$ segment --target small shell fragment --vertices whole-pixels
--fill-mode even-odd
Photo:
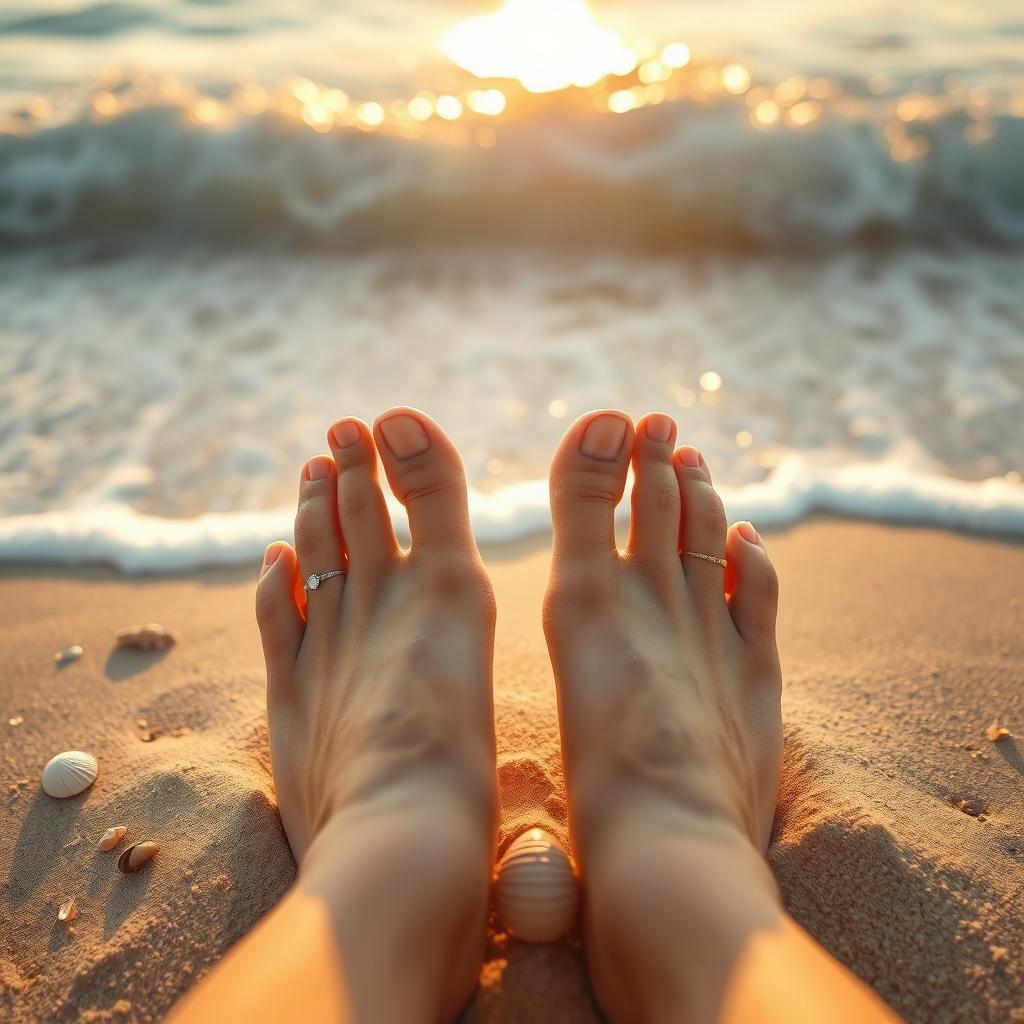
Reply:
[[[497,866],[495,884],[495,900],[498,914],[503,924],[512,935],[529,942],[549,942],[559,938],[569,930],[576,915],[579,898],[579,887],[572,863],[567,854],[555,838],[540,828],[533,828],[523,834],[511,844]]]
[[[986,728],[986,735],[989,740],[994,743],[1006,738],[1010,738],[1012,735],[1008,729],[998,724],[998,722],[994,722]]]
[[[143,625],[137,625],[119,631],[116,635],[117,646],[144,650],[160,650],[169,648],[177,642],[178,637],[175,632],[156,623],[150,623]]]
[[[103,852],[107,852],[111,850],[119,844],[127,833],[127,826],[119,825],[107,829],[100,838],[97,845],[99,850]]]
[[[57,919],[61,922],[68,922],[75,918],[77,911],[76,903],[74,898],[71,898],[62,904],[58,911]]]
[[[117,867],[120,872],[127,874],[137,871],[158,853],[160,847],[153,841],[144,841],[133,845],[125,849],[119,857]]]
[[[47,795],[57,798],[68,798],[79,794],[92,785],[98,774],[98,765],[95,757],[83,751],[71,750],[55,755],[44,768],[42,774],[42,788]]]
[[[54,661],[58,664],[64,664],[73,662],[79,659],[84,653],[84,649],[81,645],[76,643],[71,645],[60,651],[54,654]]]

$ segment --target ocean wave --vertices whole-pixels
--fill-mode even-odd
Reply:
[[[551,108],[489,128],[484,147],[470,135],[409,138],[348,128],[319,132],[275,109],[251,114],[236,109],[218,124],[197,123],[187,103],[153,102],[101,120],[90,114],[56,124],[0,134],[0,239],[10,244],[119,235],[147,239],[159,234],[241,241],[275,234],[330,246],[460,240],[597,241],[676,249],[710,241],[773,248],[834,247],[858,240],[930,241],[965,238],[1015,244],[1024,240],[1024,119],[1003,111],[978,122],[960,110],[912,125],[898,147],[885,137],[884,121],[824,113],[812,128],[763,130],[751,124],[744,102],[730,100],[708,105],[672,101],[619,116]]]
[[[86,5],[78,9],[23,13],[18,11],[0,20],[0,36],[29,36],[41,38],[56,37],[78,40],[95,37],[107,37],[147,30],[167,35],[204,36],[239,36],[259,30],[294,25],[294,20],[264,15],[250,9],[236,12],[221,10],[210,12],[205,4],[185,6],[173,12],[166,7],[156,8],[148,4],[121,2],[100,2]]]
[[[1019,481],[1002,477],[972,483],[910,470],[895,462],[853,464],[825,469],[803,455],[789,455],[765,482],[720,490],[731,521],[747,519],[763,530],[791,525],[820,512],[883,522],[931,526],[1001,536],[1024,536],[1024,488]],[[141,514],[119,504],[0,518],[0,561],[8,563],[64,564],[107,563],[129,573],[182,571],[211,566],[257,563],[268,542],[291,538],[293,510],[205,514],[191,519],[171,519]],[[550,527],[547,482],[529,481],[488,494],[470,492],[470,511],[476,537],[482,545],[498,545],[546,533]],[[408,539],[407,523],[401,507],[391,504],[392,517],[399,537]],[[620,522],[628,516],[628,495],[619,508]]]

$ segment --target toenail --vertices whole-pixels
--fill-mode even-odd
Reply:
[[[404,414],[391,417],[380,422],[380,429],[388,448],[396,458],[403,459],[411,457],[426,451],[430,445],[429,438],[422,426],[412,417]]]
[[[698,468],[704,464],[704,460],[699,450],[690,446],[683,446],[679,451],[679,461],[681,465],[690,468]]]
[[[316,481],[325,478],[330,471],[331,461],[324,456],[318,456],[308,461],[306,465],[307,480]]]
[[[756,530],[751,523],[744,521],[737,524],[737,530],[741,537],[746,541],[753,544],[759,544],[759,536]]]
[[[671,436],[672,428],[672,420],[667,416],[658,414],[650,416],[646,423],[646,432],[648,437],[652,440],[659,443],[664,443],[668,442]]]
[[[583,455],[608,461],[615,459],[620,452],[626,431],[626,423],[621,417],[608,415],[597,417],[586,427],[579,449]]]
[[[342,449],[350,447],[354,445],[359,441],[360,435],[360,431],[358,425],[349,419],[338,423],[333,426],[331,431],[333,439],[337,447]]]

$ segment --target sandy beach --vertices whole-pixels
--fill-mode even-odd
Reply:
[[[266,742],[262,661],[251,607],[254,573],[222,569],[183,577],[124,577],[106,569],[0,569],[3,823],[0,833],[0,1016],[11,1021],[155,1020],[279,899],[293,877],[294,865],[276,815]],[[919,1022],[1024,1020],[1022,895],[1024,759],[1017,739],[988,740],[985,730],[994,720],[1024,735],[1023,547],[929,530],[818,521],[766,537],[782,581],[780,641],[786,684],[787,749],[782,794],[770,859],[791,914],[907,1019]],[[526,547],[486,553],[499,601],[496,700],[502,810],[501,849],[530,824],[567,836],[553,685],[538,618],[548,552]],[[510,939],[492,922],[479,990],[466,1021],[594,1021],[598,1019],[577,941],[531,947]],[[90,750],[100,759],[100,778],[83,796],[57,802],[41,793],[38,774],[52,754],[69,747]],[[153,863],[135,876],[118,875],[115,855],[96,852],[97,836],[114,824],[128,825],[128,840],[154,839],[162,849]],[[181,642],[165,654],[114,651],[113,635],[119,628],[151,620],[179,631]],[[52,654],[76,641],[86,649],[79,662],[55,668]],[[58,907],[73,896],[79,913],[69,925],[56,922]]]

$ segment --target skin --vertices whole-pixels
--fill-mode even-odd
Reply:
[[[421,412],[402,408],[381,415],[372,428],[347,418],[327,432],[333,458],[318,455],[303,467],[295,529],[296,546],[270,545],[255,600],[267,665],[271,756],[282,821],[299,867],[297,882],[281,902],[174,1011],[174,1022],[301,1019],[424,1022],[453,1019],[475,990],[484,943],[496,813],[491,671],[495,612],[492,592],[471,534],[461,460],[443,431]],[[750,524],[727,525],[705,463],[693,448],[674,449],[675,423],[657,413],[634,424],[620,411],[586,415],[570,428],[552,463],[553,561],[543,620],[557,684],[571,826],[584,888],[583,925],[591,979],[609,1021],[877,1021],[894,1019],[879,1001],[786,917],[763,856],[770,837],[781,761],[780,672],[774,637],[778,582],[763,545]],[[411,551],[397,545],[378,479],[378,454],[391,489],[409,511]],[[632,460],[635,477],[630,535],[625,551],[616,549],[613,515]],[[345,567],[305,598],[304,577]],[[728,567],[680,556],[684,550],[728,558]]]

